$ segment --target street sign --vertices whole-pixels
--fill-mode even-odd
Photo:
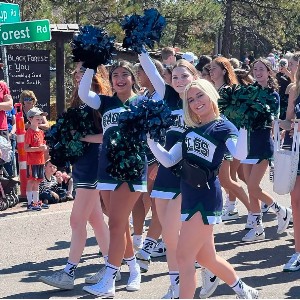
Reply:
[[[18,44],[39,42],[50,41],[51,39],[50,23],[49,20],[36,20],[34,21],[29,21],[13,23],[4,24],[0,24],[0,45],[7,45]]]
[[[11,23],[20,22],[20,12],[19,5],[17,4],[12,4],[8,3],[0,2],[0,23]]]

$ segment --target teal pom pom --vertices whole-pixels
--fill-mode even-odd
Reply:
[[[114,44],[115,40],[115,36],[109,36],[105,30],[91,25],[88,25],[80,27],[80,33],[74,35],[72,45],[73,61],[78,62],[80,61],[83,62],[83,66],[87,68],[96,69],[98,65],[103,64],[107,64],[111,62],[112,58],[112,54],[115,50]]]
[[[144,45],[146,45],[150,48],[153,49],[155,42],[159,43],[164,29],[166,25],[166,20],[156,9],[153,8],[144,10],[144,16],[134,14],[130,16],[125,16],[124,20],[121,23],[122,28],[125,32],[125,37],[123,41],[123,48],[130,48],[138,53],[142,53],[144,50]]]

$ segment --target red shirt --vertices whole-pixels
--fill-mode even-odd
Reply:
[[[0,102],[3,102],[5,94],[6,95],[10,95],[10,91],[7,85],[4,81],[0,81]],[[7,119],[6,114],[4,110],[1,110],[0,113],[0,130],[8,130]]]
[[[44,144],[45,144],[44,137],[44,132],[41,130],[36,131],[30,128],[28,128],[25,135],[25,144],[30,146],[31,147],[38,147]],[[27,152],[27,164],[30,165],[38,165],[45,164],[45,162],[44,151],[39,151],[35,152]]]

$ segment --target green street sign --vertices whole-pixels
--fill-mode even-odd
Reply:
[[[50,23],[49,20],[37,20],[33,21],[29,21],[14,23],[0,24],[0,45],[7,45],[18,44],[39,42],[50,41],[51,39]]]
[[[12,4],[8,3],[0,2],[0,23],[11,23],[20,22],[20,9],[18,4]]]

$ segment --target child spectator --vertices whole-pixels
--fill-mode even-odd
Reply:
[[[28,203],[27,210],[41,210],[41,206],[39,203],[39,184],[43,179],[45,159],[44,153],[47,149],[44,138],[44,133],[39,127],[43,120],[43,117],[48,115],[36,107],[34,107],[28,111],[26,115],[30,123],[30,126],[27,130],[25,136],[25,150],[27,153],[27,180],[26,194]]]
[[[73,193],[73,180],[71,176],[69,175],[64,171],[57,171],[55,174],[57,182],[62,190],[66,191],[66,197],[65,195],[66,200],[74,200]]]
[[[54,204],[60,202],[64,200],[66,195],[66,191],[61,188],[56,176],[54,174],[58,173],[57,168],[54,164],[52,164],[50,160],[47,160],[45,164],[44,174],[43,179],[40,184],[39,187],[39,194],[40,192],[39,199],[43,202],[42,207],[45,208],[49,208],[48,204]]]

